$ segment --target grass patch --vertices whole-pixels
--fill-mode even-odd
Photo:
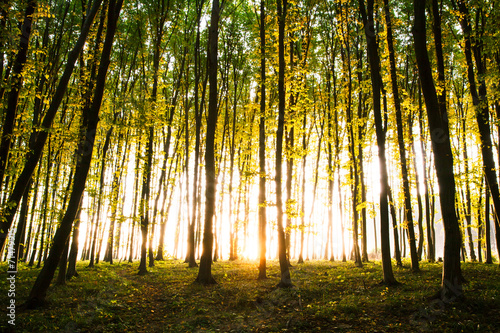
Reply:
[[[302,264],[294,264],[291,271],[294,288],[280,290],[275,287],[279,280],[279,265],[277,261],[268,261],[268,280],[257,281],[258,263],[252,261],[216,262],[213,266],[213,274],[218,284],[206,287],[194,283],[198,270],[189,268],[181,261],[170,260],[159,262],[144,276],[137,276],[138,263],[101,263],[90,270],[85,262],[79,262],[77,268],[80,275],[63,286],[51,286],[47,297],[48,303],[44,308],[16,313],[16,332],[46,332],[50,331],[71,332],[297,332],[324,331],[347,332],[403,332],[414,331],[485,332],[500,331],[500,278],[498,265],[487,265],[476,263],[466,263],[461,266],[468,283],[464,285],[465,301],[445,305],[428,300],[439,288],[442,267],[440,263],[421,263],[421,272],[413,273],[407,268],[394,267],[395,276],[402,285],[390,288],[380,284],[382,274],[380,262],[369,262],[359,269],[349,262],[309,261]],[[20,305],[26,298],[39,270],[21,265],[16,282],[16,304]],[[8,303],[6,274],[2,273],[0,277],[1,290],[0,301],[4,310]],[[9,327],[5,315],[0,324],[0,332]],[[3,273],[7,269],[3,262],[0,268]]]

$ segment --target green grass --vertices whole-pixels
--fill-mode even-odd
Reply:
[[[380,262],[366,263],[363,268],[357,268],[350,262],[309,261],[303,264],[294,264],[291,271],[294,288],[288,289],[274,288],[279,281],[279,264],[275,261],[268,262],[268,280],[257,281],[257,263],[249,261],[219,262],[213,264],[213,276],[219,284],[207,287],[193,284],[198,269],[190,269],[180,261],[157,262],[146,276],[137,276],[138,263],[116,263],[112,265],[101,263],[92,269],[86,268],[87,262],[78,263],[77,269],[80,275],[63,286],[52,286],[47,297],[48,303],[45,307],[27,311],[16,311],[16,332],[265,332],[410,332],[417,331],[440,332],[489,332],[500,331],[500,269],[498,265],[487,265],[476,263],[466,263],[461,266],[468,283],[464,285],[465,299],[459,303],[445,304],[428,299],[438,290],[441,277],[441,263],[421,263],[422,272],[413,273],[407,268],[394,267],[396,279],[403,284],[397,287],[389,287],[379,284],[382,275]],[[21,266],[16,281],[16,301],[18,306],[25,300],[39,270]],[[8,302],[6,274],[0,275],[0,302],[4,311]],[[0,324],[0,332],[9,327],[5,314]],[[0,270],[5,273],[7,267],[2,263]]]

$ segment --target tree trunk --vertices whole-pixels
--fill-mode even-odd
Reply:
[[[35,220],[35,212],[38,193],[39,185],[40,172],[40,168],[38,168],[36,179],[34,186],[33,201],[31,207],[31,211],[30,224],[27,235],[24,253],[23,262],[27,263],[30,246],[32,246],[32,237]]]
[[[279,34],[278,38],[279,42],[279,54],[278,91],[279,107],[278,124],[276,136],[276,173],[275,177],[276,189],[277,222],[278,234],[278,251],[281,275],[279,287],[291,287],[292,285],[288,262],[286,252],[286,247],[285,232],[283,226],[283,210],[282,187],[282,169],[283,139],[286,98],[285,83],[285,50],[284,43],[288,0],[277,0],[277,9],[279,29]]]
[[[484,180],[484,177],[482,177],[481,182],[479,189],[479,198],[477,208],[477,229],[478,227],[477,236],[477,244],[478,260],[481,264],[483,260],[483,258],[482,260],[483,250],[482,244],[483,230],[482,208],[482,201],[483,197],[482,196]]]
[[[425,208],[426,227],[427,241],[427,259],[429,262],[433,262],[436,260],[435,255],[435,242],[433,229],[435,225],[431,224],[431,212],[430,201],[429,184],[429,180],[427,176],[427,157],[426,150],[424,145],[425,137],[424,133],[423,116],[423,111],[421,93],[421,85],[419,80],[418,87],[418,104],[419,116],[420,138],[420,145],[422,153],[422,158],[423,178],[424,186]]]
[[[70,251],[68,259],[68,266],[66,274],[66,279],[69,280],[73,277],[78,277],[78,274],[76,270],[76,264],[78,252],[79,242],[79,230],[81,222],[81,202],[80,202],[73,229],[73,233]]]
[[[199,271],[195,282],[206,285],[216,283],[211,272],[212,265],[213,237],[213,220],[215,212],[216,194],[215,144],[215,136],[217,127],[218,109],[217,73],[218,69],[218,50],[219,20],[221,8],[219,4],[219,0],[214,0],[212,6],[209,33],[208,67],[210,84],[206,139],[205,162],[206,185],[205,221],[203,243],[203,252],[201,257]]]
[[[486,185],[485,211],[485,233],[486,235],[485,240],[486,250],[485,263],[488,264],[493,264],[491,246],[491,242],[490,215],[490,192],[488,187]]]
[[[292,218],[295,202],[292,196],[292,188],[294,173],[294,147],[295,131],[293,118],[295,117],[295,113],[293,109],[297,102],[293,91],[290,91],[289,98],[289,110],[287,118],[291,120],[289,124],[285,124],[285,134],[286,178],[285,186],[286,190],[286,195],[285,212],[286,216],[285,239],[286,251],[288,266],[291,267],[290,261],[291,253],[290,254],[291,246]],[[295,65],[294,62],[294,54],[293,31],[290,37],[290,73],[293,73]],[[293,80],[291,80],[291,87],[293,84]],[[286,87],[285,89],[285,95],[286,93]]]
[[[199,170],[201,137],[201,125],[204,101],[205,100],[206,80],[204,82],[201,103],[199,100],[199,84],[201,72],[200,55],[200,27],[202,11],[205,0],[196,1],[197,19],[197,28],[195,45],[194,49],[195,75],[194,95],[195,103],[195,139],[194,162],[193,191],[191,220],[189,221],[188,236],[188,254],[186,258],[190,268],[198,266],[195,259],[195,229],[197,218],[198,196]]]
[[[416,190],[417,199],[418,215],[418,220],[417,225],[419,234],[418,237],[418,241],[417,254],[418,262],[422,259],[424,240],[423,215],[423,207],[420,180],[417,161],[416,156],[417,156],[416,145],[413,139],[413,126],[412,115],[410,115],[408,123],[409,133],[409,144],[411,145],[413,154],[413,166],[415,174]]]
[[[141,254],[138,274],[143,275],[147,273],[147,269],[146,265],[147,259],[148,230],[150,215],[149,209],[150,205],[149,203],[150,199],[152,167],[153,150],[154,140],[154,129],[153,125],[148,125],[148,136],[146,146],[146,153],[147,159],[145,162],[142,178],[142,190],[140,204],[140,227],[142,239],[141,246]]]
[[[326,88],[327,90],[327,119],[326,117],[327,124],[327,128],[328,138],[327,145],[328,159],[327,163],[328,169],[328,218],[327,243],[325,249],[324,259],[327,260],[328,258],[327,256],[328,244],[332,241],[330,235],[332,234],[333,224],[333,200],[334,178],[335,174],[334,163],[334,157],[333,146],[335,139],[338,135],[338,133],[335,133],[335,138],[333,138],[334,134],[332,129],[333,125],[331,105],[331,74],[328,70],[326,74],[327,76]],[[333,252],[331,255],[333,256]]]
[[[44,187],[43,202],[43,215],[42,220],[40,244],[40,248],[38,252],[38,257],[37,268],[41,267],[43,249],[45,242],[45,237],[47,221],[47,216],[50,205],[49,200],[49,195],[50,177],[52,165],[52,159],[53,157],[51,153],[51,141],[49,137],[49,141],[47,147],[47,158],[46,175]]]
[[[406,157],[406,152],[403,127],[402,114],[397,78],[394,45],[392,31],[392,26],[389,7],[388,0],[384,0],[385,16],[387,28],[387,39],[389,51],[390,68],[391,82],[395,108],[396,114],[398,144],[400,159],[402,176],[405,210],[405,221],[410,249],[411,263],[412,271],[417,272],[419,269],[418,253],[417,252],[415,235],[413,219],[411,199],[409,178],[408,171],[408,165]]]
[[[476,261],[472,231],[472,210],[470,182],[470,174],[469,163],[468,150],[466,136],[466,120],[464,111],[461,102],[459,102],[459,109],[461,112],[460,118],[461,116],[462,131],[461,135],[463,158],[463,163],[465,164],[465,168],[464,172],[466,189],[465,190],[465,201],[464,206],[466,227],[469,246],[469,250],[472,261]]]
[[[434,83],[427,48],[426,35],[425,0],[414,0],[414,25],[413,30],[415,51],[418,70],[422,86],[422,90],[427,110],[428,124],[431,135],[435,166],[439,187],[439,195],[445,232],[444,259],[440,298],[450,300],[462,297],[462,286],[463,278],[460,265],[460,251],[461,237],[458,219],[455,212],[455,181],[453,171],[453,156],[450,141],[446,104],[439,101]],[[434,36],[437,46],[436,50],[438,55],[442,54],[440,30],[440,20],[439,15],[434,15],[435,25],[435,31]],[[433,8],[437,11],[436,5],[437,1],[433,1]]]
[[[237,112],[236,107],[236,101],[237,95],[236,90],[237,86],[237,82],[235,79],[234,94],[234,105],[233,109],[232,130],[231,136],[230,159],[230,163],[229,170],[230,176],[228,193],[229,195],[229,209],[230,237],[230,255],[229,260],[235,260],[238,258],[237,249],[237,242],[238,225],[238,221],[233,220],[233,187],[234,165],[236,146],[235,137],[236,139],[236,116]],[[236,214],[236,219],[238,219],[239,214]],[[240,192],[238,196],[239,198],[241,195],[241,190]],[[226,105],[228,105],[228,100],[226,100]]]
[[[71,231],[72,225],[79,208],[92,158],[92,154],[97,126],[99,118],[99,113],[103,96],[107,72],[110,60],[110,56],[118,19],[122,4],[122,0],[115,1],[110,0],[108,8],[108,15],[106,35],[102,52],[96,84],[93,102],[87,114],[84,115],[87,125],[85,136],[80,143],[80,156],[75,172],[72,191],[66,212],[53,238],[53,244],[49,255],[32,288],[25,305],[29,308],[35,307],[44,303],[46,294]]]
[[[380,62],[378,52],[378,45],[374,28],[373,13],[373,0],[368,0],[367,7],[368,11],[366,13],[364,0],[359,0],[359,6],[365,29],[365,34],[367,41],[367,50],[371,73],[372,92],[377,141],[379,156],[381,186],[380,201],[381,246],[383,275],[383,282],[390,285],[398,283],[393,274],[390,251],[388,204],[389,189],[385,151],[385,129],[383,128],[381,111],[380,96],[382,80],[380,76]]]
[[[267,279],[266,256],[266,243],[267,239],[266,230],[267,223],[266,218],[266,136],[266,125],[265,121],[266,117],[266,54],[265,49],[266,45],[265,32],[265,0],[261,0],[260,5],[260,54],[261,58],[260,67],[260,76],[261,80],[260,85],[260,107],[259,130],[259,206],[258,210],[259,222],[259,272],[258,279]]]
[[[106,164],[106,158],[109,147],[110,142],[113,129],[113,126],[106,132],[105,142],[102,149],[101,156],[101,167],[99,179],[99,187],[97,196],[97,202],[96,225],[96,231],[99,229],[100,225],[101,212],[101,208],[103,204],[102,202],[105,182]],[[93,243],[93,251],[91,255],[91,261],[88,267],[93,267],[93,261],[94,257],[93,256],[95,248],[95,243]],[[99,255],[100,251],[99,250],[96,261],[96,265],[99,260]],[[98,239],[99,243],[99,248],[102,243],[102,239]],[[112,220],[110,225],[114,228],[114,222]],[[87,124],[83,124],[84,127]]]
[[[353,259],[357,267],[362,267],[362,263],[358,241],[359,241],[358,231],[359,215],[357,210],[359,181],[358,166],[356,156],[355,141],[353,112],[352,111],[352,80],[351,57],[350,45],[347,39],[346,42],[345,49],[342,53],[343,57],[342,58],[343,63],[346,64],[348,73],[348,91],[346,111],[347,119],[347,125],[349,133],[348,140],[351,163],[350,172],[352,199],[352,235],[353,245],[351,253],[353,254]]]
[[[300,230],[300,250],[298,259],[298,263],[303,263],[304,238],[305,220],[305,212],[306,180],[306,172],[307,152],[306,154],[307,146],[307,138],[306,134],[307,124],[307,113],[304,112],[302,131],[303,131],[302,140],[303,157],[302,158],[302,175],[301,190],[300,188],[301,194],[301,204],[300,215],[301,219]],[[333,251],[331,255],[333,259]]]

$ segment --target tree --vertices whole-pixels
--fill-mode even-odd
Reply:
[[[84,114],[84,121],[87,125],[85,134],[80,143],[80,154],[78,163],[74,173],[73,187],[66,212],[54,236],[50,253],[32,288],[29,296],[25,304],[29,308],[36,307],[44,303],[47,290],[53,277],[63,251],[66,244],[79,208],[87,177],[91,162],[96,130],[99,118],[99,113],[102,101],[106,77],[109,65],[112,46],[118,19],[122,4],[122,0],[115,1],[110,0],[108,6],[106,37],[103,46],[96,84],[93,101],[91,106]]]
[[[216,283],[211,272],[213,244],[213,219],[215,211],[216,193],[215,143],[215,134],[217,125],[218,111],[217,71],[218,61],[218,47],[219,25],[220,14],[223,8],[225,1],[213,0],[211,14],[209,33],[208,66],[209,82],[210,86],[209,91],[209,99],[207,125],[205,159],[206,189],[205,194],[206,198],[205,209],[205,221],[203,239],[203,252],[201,257],[199,270],[196,282],[202,284],[212,284]]]
[[[288,262],[286,252],[286,247],[285,234],[283,226],[283,211],[282,188],[282,165],[283,143],[283,136],[284,128],[286,99],[285,82],[285,49],[284,45],[286,20],[288,5],[288,0],[277,0],[277,10],[279,30],[279,34],[278,38],[279,42],[279,59],[278,96],[279,104],[278,125],[276,135],[276,160],[275,164],[276,170],[275,180],[276,186],[277,224],[278,230],[278,248],[281,277],[278,287],[291,287],[292,285]]]
[[[381,111],[380,96],[382,79],[380,75],[380,62],[378,54],[378,46],[373,18],[373,0],[368,0],[366,11],[364,0],[359,0],[359,7],[363,22],[367,44],[368,57],[370,66],[373,104],[378,148],[379,152],[379,162],[381,173],[380,209],[382,263],[383,271],[383,282],[390,285],[398,283],[393,275],[390,251],[388,205],[389,187],[388,183],[387,170],[385,151],[385,129],[383,128]]]
[[[147,258],[148,228],[151,219],[153,229],[156,216],[151,216],[150,210],[151,182],[153,167],[153,149],[155,137],[155,133],[154,122],[150,122],[147,126],[146,159],[143,172],[142,192],[140,203],[141,220],[140,221],[142,238],[141,257],[138,274],[143,275],[147,273],[146,262]],[[151,96],[151,101],[152,113],[158,112],[157,102],[160,60],[162,51],[162,41],[164,33],[165,24],[170,8],[170,1],[162,1],[155,3],[156,7],[148,7],[150,22],[153,38],[153,84]],[[150,252],[150,258],[149,267],[154,266],[154,259],[152,251],[152,237],[149,244]],[[158,193],[162,192],[160,187]],[[154,212],[156,212],[156,203]]]
[[[388,0],[384,0],[385,17],[387,29],[387,42],[389,50],[390,73],[393,96],[396,115],[398,144],[401,166],[403,187],[405,219],[409,245],[410,247],[411,265],[414,272],[419,270],[419,259],[417,252],[414,228],[412,209],[408,171],[408,166],[407,162],[403,128],[402,113],[397,78],[395,54],[390,11]]]
[[[195,77],[194,84],[194,96],[195,118],[195,139],[194,162],[194,173],[192,189],[193,192],[191,220],[189,225],[188,238],[188,257],[189,267],[196,267],[197,265],[195,258],[195,227],[197,219],[198,196],[199,176],[200,149],[201,139],[202,115],[206,89],[206,79],[204,82],[201,101],[199,101],[199,86],[202,73],[202,69],[200,57],[200,28],[202,12],[205,2],[204,0],[198,0],[196,3],[196,22],[197,26],[196,31],[196,39],[194,47],[194,72]],[[206,76],[208,79],[208,71]]]
[[[260,5],[260,22],[259,26],[260,42],[260,106],[259,129],[259,211],[258,209],[259,222],[259,279],[267,279],[266,268],[266,227],[267,223],[266,216],[266,49],[265,26],[265,20],[266,16],[265,7],[265,0],[261,0]]]
[[[431,135],[435,166],[439,188],[439,195],[443,220],[445,236],[442,283],[439,297],[445,299],[456,298],[462,296],[462,288],[463,278],[460,263],[460,255],[461,235],[458,220],[455,209],[455,181],[453,171],[453,155],[451,149],[446,103],[440,103],[432,75],[432,70],[427,49],[426,32],[425,0],[413,0],[414,10],[413,37],[418,70],[427,111],[428,124]],[[437,0],[434,0],[432,4],[434,19],[434,35],[438,57],[440,52],[442,58],[442,51],[440,41],[440,22],[437,4]]]

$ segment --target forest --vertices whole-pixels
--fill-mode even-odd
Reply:
[[[500,194],[500,4],[492,0],[0,0],[0,284],[6,287],[0,298],[8,310],[1,327],[24,325],[27,332],[53,330],[64,326],[66,331],[138,331],[130,319],[123,319],[115,311],[132,310],[126,285],[151,299],[168,300],[164,322],[152,315],[140,331],[372,331],[370,321],[383,332],[416,330],[489,331],[499,328],[487,318],[499,315]],[[66,304],[56,311],[66,311],[86,303],[89,309],[68,321],[72,314],[56,312],[53,304]],[[391,312],[410,319],[393,319],[405,323],[379,322]],[[273,313],[281,324],[268,326],[273,317],[263,318],[263,312]],[[236,320],[223,311],[241,311]],[[207,314],[220,307],[216,321]],[[97,319],[95,309],[109,309]],[[172,322],[173,313],[186,317]],[[404,303],[419,303],[404,310]],[[369,315],[359,304],[372,308]]]

